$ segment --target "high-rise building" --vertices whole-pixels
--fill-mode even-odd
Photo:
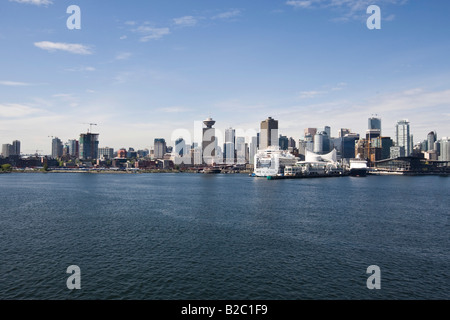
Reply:
[[[399,120],[396,125],[396,129],[395,142],[397,147],[404,147],[404,150],[405,156],[409,156],[411,154],[412,150],[411,145],[412,145],[412,141],[410,133],[410,123],[406,120]]]
[[[85,134],[80,134],[79,145],[79,158],[83,160],[94,160],[98,159],[98,150],[99,142],[98,140],[99,134],[87,133]]]
[[[330,140],[328,135],[326,131],[322,131],[317,133],[314,137],[314,153],[323,154],[330,152]]]
[[[251,138],[251,140],[249,148],[249,162],[250,164],[254,164],[254,157],[257,152],[257,137],[255,136]]]
[[[235,133],[235,129],[231,128],[225,130],[225,138],[224,149],[225,163],[229,164],[233,164],[235,160],[236,140]]]
[[[2,147],[2,153],[3,157],[7,158],[13,155],[14,154],[14,150],[13,145],[9,144],[3,144]]]
[[[206,118],[203,122],[206,127],[207,128],[203,128],[202,141],[202,147],[203,163],[207,165],[211,165],[215,162],[216,150],[217,147],[216,142],[215,130],[213,126],[216,122],[210,117]]]
[[[52,140],[52,151],[51,155],[53,159],[56,159],[62,157],[63,153],[63,146],[62,142],[59,138],[55,137]]]
[[[342,144],[341,157],[347,159],[355,158],[355,145],[356,143],[360,138],[359,134],[351,133],[347,133],[342,139]]]
[[[113,148],[105,147],[103,148],[99,148],[99,158],[102,158],[110,160],[114,158],[114,150]]]
[[[279,145],[281,150],[288,150],[289,140],[287,136],[280,135],[279,138]]]
[[[381,135],[381,118],[376,117],[372,117],[368,119],[368,129],[371,130],[379,130]]]
[[[175,141],[175,155],[183,157],[183,156],[188,154],[188,150],[187,149],[185,140],[181,137]]]
[[[304,131],[304,136],[306,139],[307,134],[308,135],[312,137],[314,137],[315,136],[317,132],[317,128],[305,128]]]
[[[314,153],[320,154],[324,153],[324,136],[323,132],[318,132],[314,137]]]
[[[21,142],[17,140],[15,140],[12,145],[14,150],[14,155],[20,156],[21,152]]]
[[[166,153],[166,149],[167,147],[165,139],[161,138],[156,138],[158,139],[154,139],[154,158],[158,159],[162,159],[163,158],[165,153]]]
[[[428,147],[426,151],[430,151],[435,150],[434,147],[435,142],[437,141],[437,137],[436,132],[432,131],[427,135],[427,147]]]
[[[329,126],[325,126],[323,129],[323,131],[327,134],[328,138],[331,138],[331,128]]]
[[[79,144],[78,140],[74,139],[72,140],[68,140],[69,151],[69,155],[72,157],[78,158],[79,156]]]
[[[450,161],[450,137],[443,137],[439,142],[440,150],[439,157],[439,161]]]
[[[294,140],[291,136],[289,139],[288,145],[288,149],[291,148],[293,149],[296,148],[296,144],[295,139]]]
[[[351,132],[351,130],[346,128],[341,128],[339,131],[339,137],[341,138],[345,136],[346,134],[350,134]]]
[[[246,155],[247,153],[246,148],[245,137],[236,137],[236,159],[238,164],[242,164],[246,163]]]
[[[259,149],[263,150],[266,149],[271,146],[279,146],[278,139],[278,121],[273,119],[272,117],[267,117],[269,118],[261,122],[261,128],[259,145]]]

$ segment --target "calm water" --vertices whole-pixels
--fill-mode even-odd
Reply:
[[[0,182],[0,299],[325,299],[450,299],[450,239],[449,235],[450,177],[385,177],[308,179],[271,181],[239,175],[165,174],[118,175],[83,174],[1,174]],[[68,265],[78,265],[81,269],[81,290],[69,291],[66,286]],[[366,268],[377,264],[381,270],[381,290],[368,290]]]

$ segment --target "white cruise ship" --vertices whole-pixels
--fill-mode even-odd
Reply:
[[[284,174],[284,168],[287,166],[294,166],[298,159],[293,155],[287,151],[279,149],[279,147],[270,147],[263,150],[259,150],[255,155],[254,162],[255,166],[254,171],[254,175],[258,177],[264,177],[282,175]]]
[[[358,159],[350,159],[350,165],[349,169],[351,177],[352,176],[366,176],[367,174],[368,169],[367,162],[366,160],[357,158]]]

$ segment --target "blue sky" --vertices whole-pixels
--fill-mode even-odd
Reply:
[[[384,136],[393,136],[396,120],[409,119],[415,142],[425,139],[428,131],[437,130],[438,137],[449,136],[450,104],[450,41],[448,37],[450,5],[449,1],[393,0],[311,0],[307,1],[193,0],[110,1],[102,0],[0,0],[0,144],[21,140],[23,153],[31,153],[38,149],[50,153],[51,136],[57,136],[64,141],[76,138],[87,129],[86,123],[98,123],[94,130],[100,133],[100,146],[150,148],[155,138],[171,139],[172,132],[177,129],[194,130],[194,123],[211,115],[217,121],[216,128],[258,129],[260,121],[270,116],[279,120],[280,133],[297,138],[303,137],[303,128],[330,126],[334,136],[341,127],[363,134],[367,128],[367,118],[374,114],[381,116]],[[366,27],[367,7],[373,3],[381,8],[381,30],[370,30]],[[66,25],[68,5],[78,5],[81,10],[81,30],[69,30]]]

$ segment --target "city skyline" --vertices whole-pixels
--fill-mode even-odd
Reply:
[[[209,2],[157,1],[135,5],[97,1],[76,1],[81,10],[81,30],[69,30],[66,25],[68,4],[54,1],[11,1],[2,2],[3,17],[0,22],[0,41],[4,49],[0,54],[0,143],[5,144],[15,140],[22,141],[22,153],[30,154],[37,150],[51,154],[51,136],[59,137],[63,142],[78,138],[90,122],[97,122],[101,147],[149,149],[156,138],[164,138],[170,144],[173,130],[181,128],[193,131],[193,123],[211,116],[218,121],[215,129],[224,132],[228,127],[258,130],[261,119],[270,116],[278,120],[280,133],[297,140],[302,137],[304,128],[330,126],[334,137],[341,128],[348,128],[363,135],[367,127],[367,118],[376,113],[383,119],[383,136],[395,137],[395,124],[399,120],[408,118],[415,143],[425,140],[429,131],[436,131],[439,137],[450,136],[448,130],[450,91],[447,32],[449,23],[446,14],[450,5],[446,3],[434,6],[412,1],[381,0],[370,3],[366,1],[261,1],[257,3],[246,1]],[[382,30],[369,30],[366,26],[368,4],[378,4],[382,13]]]

